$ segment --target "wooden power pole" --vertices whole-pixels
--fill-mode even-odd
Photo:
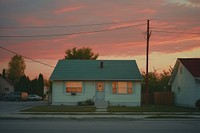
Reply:
[[[151,33],[149,30],[149,20],[147,20],[147,33],[146,34],[147,40],[146,55],[146,104],[148,104],[149,100],[148,96],[149,98],[148,93],[149,90],[148,85],[149,77],[148,72],[149,74],[148,70],[149,58],[149,41]]]

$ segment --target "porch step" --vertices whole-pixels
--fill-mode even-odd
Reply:
[[[97,100],[94,102],[97,109],[107,109],[108,107],[108,101]]]

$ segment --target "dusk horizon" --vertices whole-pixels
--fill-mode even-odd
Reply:
[[[155,71],[161,72],[174,66],[177,58],[200,58],[200,1],[196,0],[155,0],[151,1],[139,0],[130,0],[122,1],[118,0],[104,1],[96,1],[98,0],[88,1],[85,0],[81,1],[72,0],[66,1],[53,1],[49,0],[37,1],[17,0],[13,1],[7,0],[0,0],[0,20],[0,70],[7,69],[11,57],[16,53],[24,56],[26,67],[25,74],[32,79],[36,78],[41,72],[47,80],[55,68],[49,66],[55,66],[59,59],[64,59],[66,49],[77,48],[90,47],[95,54],[99,54],[98,60],[136,60],[140,71],[145,71],[146,65],[146,42],[147,20],[150,20],[150,31],[151,33],[149,45],[149,71]],[[41,62],[45,64],[37,63]]]

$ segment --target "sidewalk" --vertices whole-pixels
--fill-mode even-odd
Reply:
[[[0,114],[0,119],[81,119],[115,119],[134,120],[140,119],[155,118],[182,118],[199,119],[200,121],[200,112],[118,112],[114,113],[106,112],[69,112],[55,112],[57,113],[49,112],[44,112],[40,113],[32,112],[17,112],[19,113],[5,114]]]

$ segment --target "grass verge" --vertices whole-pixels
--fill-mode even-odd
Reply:
[[[95,112],[96,110],[97,109],[93,106],[66,106],[62,105],[64,106],[60,105],[61,106],[57,105],[59,106],[55,105],[47,105],[45,106],[37,106],[23,110],[20,111],[23,112]]]
[[[150,116],[145,118],[154,119],[192,119],[190,118],[194,119],[194,117],[190,116],[181,116],[175,115],[177,116],[172,116],[168,115],[168,116],[157,115],[155,116]]]
[[[198,110],[194,108],[190,108],[174,106],[152,106],[148,105],[148,106],[135,107],[117,106],[112,106],[108,107],[108,112],[112,113],[113,112],[192,112],[200,112],[200,110]],[[47,105],[43,106],[37,106],[23,110],[20,111],[22,112],[95,112],[96,110],[95,106],[75,106],[57,105]]]
[[[200,111],[194,108],[190,108],[175,106],[152,106],[148,105],[150,106],[133,107],[116,106],[112,106],[108,108],[108,112],[200,112]]]

